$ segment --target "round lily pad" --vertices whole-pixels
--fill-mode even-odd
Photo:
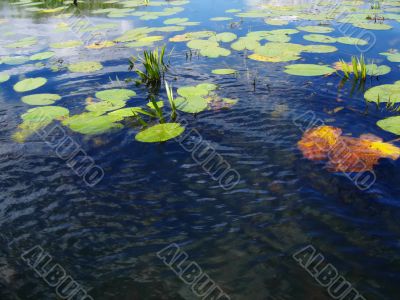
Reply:
[[[380,53],[381,55],[385,55],[389,61],[394,62],[400,62],[400,53],[396,53],[384,52],[385,53]]]
[[[329,33],[334,31],[334,29],[330,27],[324,26],[298,26],[297,29],[308,32],[313,33]]]
[[[54,103],[56,101],[60,100],[61,98],[59,95],[55,94],[35,94],[33,95],[25,96],[21,98],[22,101],[27,104],[32,105],[50,105]]]
[[[365,29],[372,30],[388,30],[392,28],[392,26],[386,24],[380,23],[375,23],[361,22],[359,23],[353,23],[353,26]]]
[[[93,61],[88,61],[84,62],[80,62],[72,64],[71,63],[68,67],[69,71],[73,72],[82,73],[90,73],[95,72],[102,69],[103,67],[101,63]]]
[[[391,68],[389,66],[383,65],[379,66],[375,64],[370,64],[366,65],[367,74],[371,76],[378,76],[387,74],[391,72]]]
[[[61,120],[69,116],[69,110],[63,107],[55,106],[41,106],[30,109],[20,117],[24,120],[18,127],[18,129],[13,136],[14,140],[18,142],[23,142],[30,136],[37,132],[42,128],[50,124],[54,120]]]
[[[177,92],[180,96],[187,98],[201,96],[199,97],[206,96],[207,96],[209,92],[207,89],[202,86],[186,86],[178,89]]]
[[[45,60],[54,56],[55,54],[54,52],[50,51],[46,52],[43,52],[35,54],[31,56],[30,57],[29,59],[34,61],[37,60]]]
[[[123,128],[123,125],[115,122],[115,116],[111,116],[107,115],[103,116],[97,116],[86,114],[85,117],[77,118],[72,121],[68,122],[68,125],[70,129],[76,132],[87,135],[96,135]]]
[[[400,135],[400,116],[393,116],[395,117],[391,117],[378,121],[377,124],[379,127],[386,131],[393,133],[397,135]]]
[[[368,44],[368,41],[362,39],[351,37],[347,37],[347,36],[345,37],[340,37],[336,39],[337,41],[337,42],[345,44],[360,46],[363,46]]]
[[[294,65],[289,65],[285,67],[285,71],[284,72],[292,75],[301,76],[318,76],[328,74],[335,72],[335,70],[326,65],[306,64],[296,64]]]
[[[11,77],[7,74],[4,73],[0,74],[0,83],[3,83],[9,80],[10,78]]]
[[[185,128],[178,123],[165,123],[163,124],[159,124],[146,129],[138,133],[135,137],[136,140],[140,142],[152,143],[159,142],[163,142],[175,138],[179,136],[184,132]]]
[[[399,103],[400,101],[400,81],[398,81],[393,84],[383,84],[385,85],[376,86],[370,89],[365,92],[364,97],[367,101],[374,102],[386,102]]]
[[[96,98],[107,101],[125,101],[136,95],[137,94],[133,91],[128,89],[111,89],[107,90],[101,91],[95,94]]]
[[[237,39],[237,35],[233,33],[229,32],[222,32],[224,33],[219,33],[214,36],[210,37],[209,39],[210,41],[223,42],[231,42]]]
[[[200,89],[206,90],[210,92],[211,91],[213,91],[217,89],[219,87],[215,84],[209,83],[201,83],[203,84],[198,84],[196,87]]]
[[[218,75],[226,75],[233,74],[237,73],[237,71],[233,69],[214,69],[213,71],[212,69],[212,73]]]
[[[126,105],[126,102],[121,100],[115,100],[111,101],[103,101],[91,103],[86,106],[86,110],[99,113],[100,114],[122,108],[123,107]]]
[[[31,78],[25,79],[20,81],[14,85],[14,90],[17,92],[24,92],[33,90],[38,88],[44,85],[47,81],[47,79],[40,77],[36,77],[38,78]]]
[[[83,42],[78,40],[72,40],[68,41],[56,43],[51,44],[50,47],[55,48],[60,48],[58,49],[67,48],[72,48],[77,47],[83,45]]]
[[[10,48],[27,48],[31,46],[36,44],[37,43],[37,39],[34,37],[29,37],[22,39],[13,43],[6,45],[3,47]]]
[[[310,35],[305,35],[302,37],[306,40],[314,42],[327,43],[334,43],[337,41],[336,38],[331,37],[326,35],[320,34],[308,34]]]
[[[174,100],[177,109],[184,112],[189,113],[198,113],[203,111],[207,109],[208,103],[206,99],[200,96],[192,96],[187,98],[179,97]]]

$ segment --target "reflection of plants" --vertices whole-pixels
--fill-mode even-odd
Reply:
[[[160,85],[165,73],[168,69],[168,63],[166,63],[164,59],[165,55],[165,45],[161,49],[157,48],[152,51],[145,50],[143,53],[143,57],[140,56],[136,57],[132,56],[130,59],[130,70],[135,69],[135,72],[141,77],[141,82],[154,87],[158,87]],[[145,71],[142,71],[135,67],[135,64],[139,61],[143,66]]]
[[[152,120],[157,119],[161,124],[165,123],[165,114],[163,111],[163,102],[158,99],[153,95],[149,95],[149,105],[150,109],[148,110],[143,109],[139,112],[147,116]],[[165,81],[165,86],[169,103],[170,105],[171,111],[170,120],[175,121],[177,116],[172,87]],[[148,123],[141,118],[139,114],[132,115],[139,121],[142,126],[148,126]]]

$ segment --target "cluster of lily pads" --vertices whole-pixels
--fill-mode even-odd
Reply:
[[[366,91],[364,95],[365,99],[370,102],[374,102],[378,104],[383,103],[396,103],[394,104],[400,103],[400,81],[396,81],[395,83],[391,84],[387,84],[376,86]],[[395,134],[400,136],[400,116],[395,116],[386,118],[377,122],[377,125],[384,130]]]

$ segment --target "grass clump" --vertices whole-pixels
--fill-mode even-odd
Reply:
[[[164,45],[161,49],[157,48],[153,50],[143,50],[143,57],[140,56],[136,57],[132,56],[129,61],[130,61],[130,65],[129,69],[135,71],[139,76],[141,80],[140,83],[155,87],[159,87],[164,77],[165,72],[168,70],[169,63],[165,63],[165,51],[166,47]],[[143,71],[135,67],[137,63],[142,64],[144,69]]]

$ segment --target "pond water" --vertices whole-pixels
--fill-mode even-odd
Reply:
[[[387,92],[400,77],[400,23],[400,2],[327,1],[175,0],[80,1],[77,8],[68,1],[9,0],[0,2],[0,103],[0,210],[1,214],[0,299],[63,299],[56,295],[56,287],[47,284],[20,255],[38,245],[95,299],[198,299],[190,289],[156,254],[174,242],[232,299],[331,299],[326,289],[292,258],[292,254],[311,244],[366,299],[397,299],[400,292],[400,187],[400,160],[384,158],[373,166],[373,178],[363,184],[359,174],[332,171],[324,161],[312,161],[304,157],[297,146],[311,120],[342,129],[343,136],[376,135],[386,142],[398,138],[400,121],[395,121],[391,130],[377,125],[378,121],[397,115],[395,103],[390,110],[385,103],[366,102],[363,94],[374,86],[389,85],[381,89]],[[164,44],[171,63],[165,77],[177,98],[177,88],[207,83],[218,85],[207,108],[195,113],[179,111],[179,119],[184,120],[185,130],[182,137],[161,143],[144,143],[134,139],[143,128],[135,117],[93,123],[94,118],[123,107],[147,107],[151,88],[139,83],[135,68],[144,70],[139,62],[130,70],[129,58]],[[338,60],[350,62],[352,56],[360,57],[362,52],[367,63],[385,67],[370,72],[365,80],[343,79],[344,73],[333,69]],[[114,108],[97,109],[101,92],[110,89],[128,89],[136,92],[119,101]],[[201,162],[213,151],[231,167],[229,175],[209,174],[207,162]],[[86,175],[68,159],[75,149],[81,150],[81,157],[91,158],[97,167]],[[25,114],[30,108],[60,106],[57,112],[47,108],[44,115],[56,115],[44,124],[37,122],[35,114]],[[305,68],[293,72],[286,66],[299,64],[325,65],[325,69],[315,76],[307,76]],[[79,122],[68,125],[69,117],[93,110]],[[162,86],[157,97],[164,100],[164,111],[170,111],[165,90]],[[22,98],[33,94],[57,94],[38,99]],[[215,69],[234,69],[234,74],[220,75]],[[76,62],[93,62],[81,71]],[[75,147],[58,146],[67,138]],[[392,102],[400,95],[399,88],[392,93]],[[45,78],[34,81],[17,83],[29,78]],[[235,33],[216,37],[216,33]]]

